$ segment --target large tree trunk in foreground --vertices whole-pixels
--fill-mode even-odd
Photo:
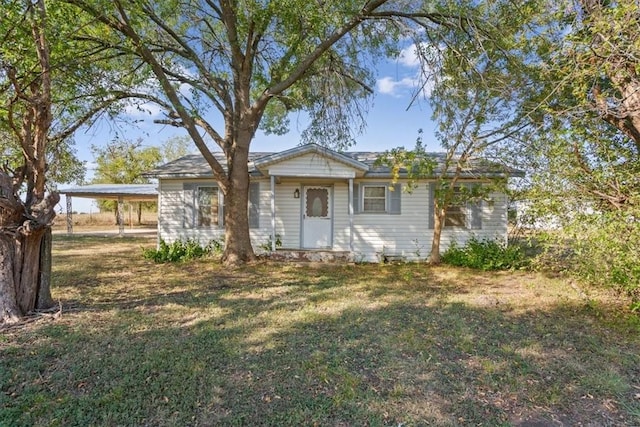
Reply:
[[[22,316],[34,311],[51,308],[54,304],[50,294],[51,260],[51,251],[50,238],[46,237],[50,230],[41,229],[26,235],[10,236],[6,234],[0,234],[0,323],[15,323]]]
[[[55,305],[51,294],[51,281],[52,259],[52,232],[50,227],[47,227],[44,232],[40,247],[40,260],[38,292],[36,300],[36,309],[40,310],[49,309]]]
[[[16,295],[16,288],[14,282],[14,259],[15,247],[14,240],[10,235],[4,234],[0,234],[0,323],[15,323],[20,319],[21,312],[18,306]]]
[[[229,184],[226,190],[224,218],[225,224],[225,247],[222,259],[225,264],[234,265],[255,260],[255,255],[251,243],[249,230],[248,209],[249,176],[248,165],[248,143],[241,148],[237,148],[233,156],[228,160],[229,170]]]
[[[4,198],[5,202],[9,201],[17,204],[15,209],[7,209],[9,203],[4,203],[4,208],[0,210],[0,323],[15,323],[20,317],[36,310],[49,308],[54,304],[50,295],[51,248],[50,241],[50,229],[55,213],[54,208],[60,197],[55,192],[31,208],[28,217],[20,212],[25,212],[25,207],[15,198]]]
[[[43,231],[39,230],[26,236],[18,236],[15,241],[15,245],[16,255],[14,259],[14,285],[16,288],[18,305],[22,313],[26,314],[35,309],[38,292],[40,253],[40,245],[42,238]]]

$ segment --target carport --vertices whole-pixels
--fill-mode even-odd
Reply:
[[[64,194],[66,198],[66,208],[67,234],[73,234],[73,219],[72,198],[76,197],[117,201],[117,211],[120,237],[124,235],[123,204],[124,201],[133,202],[158,202],[158,197],[157,184],[94,184],[59,190],[59,194]]]

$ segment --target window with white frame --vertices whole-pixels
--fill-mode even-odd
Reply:
[[[362,198],[363,202],[362,208],[362,212],[371,213],[383,213],[387,212],[387,188],[383,185],[364,185],[363,188]]]
[[[219,196],[219,191],[217,187],[209,186],[201,186],[197,188],[197,227],[215,227],[219,226],[219,209],[220,205]]]

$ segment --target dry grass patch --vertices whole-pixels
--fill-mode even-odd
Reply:
[[[115,214],[112,212],[95,212],[93,213],[76,213],[72,215],[72,221],[74,232],[80,232],[100,230],[119,230],[115,220]],[[126,229],[132,228],[137,229],[147,229],[154,230],[157,226],[157,212],[142,212],[141,220],[138,224],[137,212],[134,211],[130,219],[127,209],[123,213],[123,218]],[[66,213],[61,213],[56,216],[53,231],[58,232],[66,231],[67,227],[67,218]]]
[[[418,265],[364,265],[259,263],[230,271],[206,259],[186,263],[157,265],[141,258],[141,247],[155,244],[150,239],[58,238],[54,244],[54,298],[60,298],[64,313],[56,319],[45,318],[3,332],[0,338],[0,425],[158,425],[162,426],[257,425],[523,425],[536,422],[540,425],[640,425],[640,323],[605,293],[590,290],[588,300],[563,280],[526,272],[482,273],[464,269]]]

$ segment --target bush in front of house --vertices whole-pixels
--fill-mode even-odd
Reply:
[[[160,240],[158,249],[147,249],[143,248],[143,257],[157,263],[180,262],[203,257],[222,252],[222,244],[214,239],[205,246],[201,246],[199,242],[193,239],[177,240],[168,245],[164,240]]]
[[[489,270],[505,270],[519,268],[525,266],[525,257],[522,249],[518,246],[511,246],[505,245],[494,240],[479,240],[473,236],[463,247],[453,242],[441,257],[442,262],[449,265],[466,267],[488,271]]]

